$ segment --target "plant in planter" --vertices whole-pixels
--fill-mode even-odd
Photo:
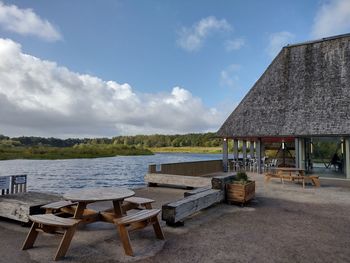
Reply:
[[[255,194],[255,181],[250,181],[245,171],[240,171],[233,180],[227,183],[226,184],[226,198],[227,202],[231,203],[232,202],[237,202],[243,204],[254,198]]]

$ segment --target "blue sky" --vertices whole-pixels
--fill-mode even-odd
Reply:
[[[2,1],[0,7],[0,55],[9,58],[0,64],[3,69],[0,73],[0,100],[3,114],[0,113],[0,133],[12,136],[23,135],[55,136],[60,137],[109,136],[123,134],[178,133],[216,131],[234,108],[248,91],[284,45],[349,32],[350,28],[350,0],[318,1],[252,1],[120,1],[45,1],[34,1]]]

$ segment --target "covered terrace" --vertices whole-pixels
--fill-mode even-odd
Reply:
[[[256,158],[258,172],[263,173],[265,150],[276,150],[277,166],[293,166],[304,169],[309,173],[315,173],[328,176],[350,179],[350,70],[350,34],[346,34],[314,41],[291,45],[284,47],[236,108],[226,120],[217,133],[223,140],[223,157],[224,169],[228,170],[228,140],[233,140],[233,157],[236,161],[240,157],[245,163],[246,159]],[[243,156],[237,155],[240,147]]]

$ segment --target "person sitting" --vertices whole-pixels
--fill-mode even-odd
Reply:
[[[333,165],[337,171],[337,169],[339,169],[343,168],[341,167],[342,165],[341,159],[339,157],[337,153],[335,153],[332,158],[331,161],[331,165]]]

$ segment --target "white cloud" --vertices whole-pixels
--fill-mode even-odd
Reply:
[[[287,31],[281,31],[283,32],[278,32],[274,33],[269,36],[269,43],[267,49],[267,53],[268,53],[270,57],[274,58],[280,51],[282,47],[288,44],[294,40],[295,36],[295,35]]]
[[[224,19],[219,20],[212,16],[204,18],[190,27],[184,27],[178,32],[179,36],[177,42],[179,46],[187,51],[195,51],[199,50],[202,46],[204,41],[213,33],[219,31],[228,31],[232,30],[232,26]]]
[[[328,1],[322,4],[320,8],[319,8],[315,17],[314,22],[311,33],[312,37],[317,38],[326,37],[339,34],[345,33],[349,33],[350,29],[350,0],[335,0],[333,1]]]
[[[237,73],[241,67],[240,65],[236,64],[232,64],[220,72],[220,82],[221,86],[229,87],[232,88],[236,88],[240,85],[238,83],[239,81],[239,77]]]
[[[105,81],[94,76],[75,73],[50,61],[45,61],[30,55],[23,54],[19,44],[7,39],[0,39],[0,134],[17,135],[58,136],[62,137],[73,136],[110,136],[120,134],[176,133],[195,132],[217,130],[223,121],[224,116],[220,114],[217,110],[206,107],[198,97],[194,97],[188,90],[180,87],[174,87],[170,93],[142,94],[137,92],[128,84],[119,84],[114,81]]]
[[[236,38],[238,39],[229,40],[225,42],[225,48],[227,51],[231,51],[238,50],[244,46],[245,42],[246,41],[242,38]]]
[[[23,35],[31,35],[36,36],[44,40],[49,41],[56,41],[62,39],[62,37],[58,31],[51,23],[46,20],[41,18],[30,9],[21,9],[14,5],[6,5],[0,1],[0,27],[8,31],[14,32]]]

